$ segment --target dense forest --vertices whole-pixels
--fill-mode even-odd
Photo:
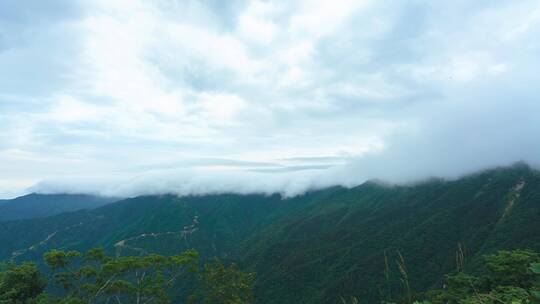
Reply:
[[[173,195],[145,196],[127,199],[89,210],[81,210],[47,217],[0,222],[0,257],[13,267],[27,261],[35,263],[36,270],[48,277],[54,272],[42,258],[54,249],[63,252],[78,252],[77,260],[94,247],[101,247],[104,255],[112,259],[142,258],[154,255],[170,257],[196,249],[200,266],[217,258],[224,265],[237,265],[237,272],[256,275],[253,282],[253,298],[256,303],[364,303],[429,301],[433,303],[511,303],[504,299],[534,300],[538,256],[540,247],[540,173],[524,164],[517,164],[511,167],[491,169],[453,180],[431,179],[420,183],[400,186],[371,181],[350,189],[337,187],[308,192],[300,196],[285,198],[278,195],[242,195],[228,194],[181,197]],[[168,293],[174,303],[182,303],[180,299],[196,286],[203,286],[201,281],[180,280]],[[46,291],[54,295],[62,293],[62,288],[49,283]],[[504,281],[504,274],[515,277],[512,281]],[[510,273],[519,268],[519,273]]]

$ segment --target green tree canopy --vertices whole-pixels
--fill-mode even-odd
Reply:
[[[41,294],[47,285],[46,281],[39,272],[35,264],[31,263],[24,263],[20,265],[7,264],[3,266],[0,275],[0,303],[5,304],[20,304],[27,303]]]
[[[198,253],[192,250],[171,256],[152,254],[141,256],[110,257],[102,249],[96,248],[84,253],[76,251],[51,250],[43,256],[52,273],[52,282],[65,290],[63,297],[59,298],[43,293],[47,283],[34,263],[26,263],[19,265],[7,264],[1,269],[0,276],[0,304],[53,304],[134,303],[138,304],[163,303],[171,303],[171,289],[178,280],[187,281],[195,279],[195,291],[188,297],[191,303],[220,304],[248,304],[254,302],[252,290],[254,274],[241,272],[234,263],[226,267],[218,259],[206,264],[202,270],[198,269],[200,264]]]

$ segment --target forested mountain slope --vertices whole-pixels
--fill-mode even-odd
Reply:
[[[399,293],[401,288],[396,263],[402,254],[412,289],[419,291],[438,285],[444,274],[456,269],[456,250],[464,247],[465,267],[474,269],[480,255],[504,248],[528,248],[540,250],[540,173],[521,163],[512,167],[489,170],[453,181],[435,179],[409,186],[393,186],[370,182],[351,189],[337,187],[311,192],[298,197],[283,199],[279,196],[225,194],[194,197],[179,197],[171,195],[137,197],[95,209],[62,214],[45,218],[0,223],[0,259],[39,260],[43,252],[52,248],[85,250],[95,246],[102,246],[111,253],[122,255],[135,255],[153,252],[168,254],[195,247],[204,258],[217,257],[238,261],[243,268],[257,272],[256,296],[259,303],[332,303],[342,296],[354,296],[375,302],[381,293]],[[388,283],[385,278],[385,252],[388,265]]]
[[[259,195],[235,195],[229,194],[193,197],[179,197],[171,195],[153,196],[144,196],[125,200],[96,209],[73,212],[45,218],[0,223],[0,240],[5,246],[0,247],[0,259],[12,257],[23,259],[34,256],[39,256],[45,251],[51,248],[73,249],[84,250],[96,246],[104,246],[106,250],[117,252],[122,255],[149,252],[174,253],[194,247],[204,256],[236,256],[241,241],[245,240],[259,228],[279,218],[288,216],[303,206],[323,198],[329,190],[312,193],[293,200],[284,200],[278,195],[269,196]]]
[[[419,291],[437,284],[442,278],[442,274],[456,269],[456,254],[459,246],[463,247],[467,267],[474,267],[481,255],[498,249],[523,248],[540,249],[540,173],[522,165],[518,165],[511,168],[491,170],[452,181],[434,180],[413,186],[387,186],[370,183],[348,190],[343,189],[326,198],[324,202],[310,206],[298,216],[286,219],[269,227],[248,242],[249,250],[244,260],[258,273],[257,294],[268,303],[283,303],[282,299],[287,299],[286,303],[328,303],[342,295],[354,295],[361,299],[376,299],[381,292],[388,293],[385,277],[385,251],[387,256],[391,289],[394,294],[400,292],[400,275],[397,268],[400,253],[404,258],[407,272],[412,289]]]
[[[0,200],[0,221],[5,221],[36,218],[50,216],[66,212],[87,209],[93,209],[118,200],[117,198],[111,198],[88,195],[76,194],[36,194],[34,193],[9,200]]]

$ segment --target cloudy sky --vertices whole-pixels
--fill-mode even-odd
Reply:
[[[540,165],[540,4],[539,0],[421,1],[348,0],[254,1],[181,0],[177,1],[95,0],[81,1],[67,0],[39,1],[1,0],[0,5],[0,197],[10,197],[31,191],[54,192],[87,192],[116,195],[169,192],[185,194],[227,191],[297,193],[310,188],[339,184],[351,186],[373,177],[400,182],[432,176],[453,176],[496,165],[505,165],[521,160]]]

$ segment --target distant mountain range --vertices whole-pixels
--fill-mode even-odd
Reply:
[[[5,221],[37,218],[50,216],[62,213],[86,209],[93,209],[118,200],[117,198],[108,198],[89,195],[53,194],[36,194],[34,193],[9,200],[0,200],[0,221]]]
[[[488,170],[452,181],[434,179],[410,186],[394,186],[371,182],[350,189],[336,187],[310,192],[298,197],[283,199],[278,195],[240,195],[230,194],[181,197],[170,195],[135,197],[97,208],[70,212],[47,217],[5,222],[0,223],[0,259],[29,260],[40,261],[42,253],[52,248],[85,250],[95,246],[102,246],[111,253],[121,255],[136,255],[154,252],[168,254],[194,248],[205,258],[217,257],[238,262],[245,269],[257,272],[256,295],[258,303],[334,303],[342,296],[356,296],[361,299],[377,302],[379,290],[386,287],[385,274],[389,277],[390,291],[397,292],[401,288],[395,259],[403,255],[413,290],[421,291],[439,284],[443,275],[456,268],[456,253],[459,248],[465,251],[465,266],[475,271],[480,255],[500,249],[525,248],[540,250],[540,172],[521,163],[511,167]]]

